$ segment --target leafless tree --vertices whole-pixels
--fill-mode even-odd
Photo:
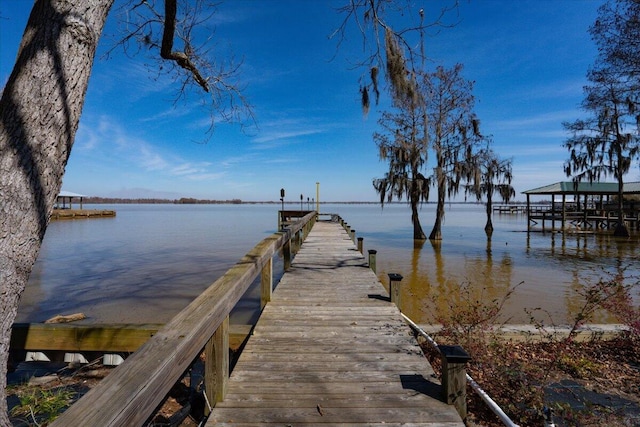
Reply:
[[[338,9],[343,17],[342,23],[330,37],[338,39],[338,46],[354,33],[362,42],[363,55],[354,62],[354,67],[366,70],[360,80],[361,103],[365,114],[369,111],[372,95],[378,103],[382,87],[381,76],[386,80],[393,101],[402,103],[416,99],[418,92],[416,76],[424,68],[426,59],[425,50],[426,37],[430,34],[434,34],[443,28],[455,25],[455,20],[451,20],[451,12],[457,10],[459,0],[452,0],[442,8],[435,8],[431,2],[403,0],[348,0],[348,4]]]
[[[61,187],[63,174],[74,142],[97,47],[107,17],[112,7],[112,0],[37,0],[33,6],[19,49],[15,66],[2,92],[0,103],[0,259],[0,382],[5,385],[11,328],[17,313],[18,302],[27,282],[41,245],[55,201]],[[159,48],[158,56],[175,67],[176,77],[184,90],[193,83],[200,89],[212,94],[211,111],[218,111],[237,104],[220,102],[223,97],[239,98],[235,86],[226,86],[227,73],[208,74],[216,70],[193,46],[193,25],[200,22],[200,9],[179,10],[177,0],[165,0],[163,9],[157,10],[153,1],[144,0],[131,6],[133,14],[146,8],[148,19],[138,26],[125,41],[149,35],[149,47]],[[9,425],[4,385],[0,394],[0,425]]]

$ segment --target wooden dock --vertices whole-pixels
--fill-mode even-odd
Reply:
[[[464,426],[454,406],[445,404],[441,398],[441,387],[399,311],[389,300],[388,294],[343,227],[334,222],[317,222],[275,290],[229,379],[224,401],[217,403],[207,422],[206,426],[256,426],[260,425],[299,426],[333,425],[438,426]]]
[[[51,215],[52,220],[80,219],[94,218],[115,217],[117,213],[113,210],[93,209],[54,209]]]

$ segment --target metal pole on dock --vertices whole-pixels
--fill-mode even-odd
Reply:
[[[320,212],[319,207],[319,193],[320,183],[318,182],[316,182],[316,210],[318,213]]]

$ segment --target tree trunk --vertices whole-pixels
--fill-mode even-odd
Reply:
[[[0,217],[1,324],[0,353],[0,379],[3,385],[0,397],[0,425],[8,425],[5,384],[11,328],[17,312],[18,303],[38,254],[48,223],[51,212],[62,183],[62,179],[78,125],[99,37],[113,0],[85,0],[81,1],[55,0],[38,0],[34,5],[25,30],[14,69],[4,89],[0,103]]]
[[[492,201],[491,192],[488,192],[487,194],[486,213],[487,217],[487,221],[484,229],[487,236],[491,236],[493,232],[494,229],[492,223]]]
[[[438,198],[436,212],[436,217],[434,225],[429,237],[430,240],[442,240],[441,225],[442,227],[442,220],[444,216],[445,198],[444,178],[439,177],[438,192]]]
[[[426,240],[426,236],[424,233],[420,223],[418,212],[418,200],[411,200],[412,218],[414,236],[414,240]]]
[[[618,220],[614,232],[614,236],[619,237],[630,237],[630,233],[624,221],[624,211],[623,182],[622,173],[618,171],[618,205],[617,209],[618,211]]]

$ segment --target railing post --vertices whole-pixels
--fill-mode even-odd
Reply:
[[[283,253],[284,271],[288,271],[290,269],[291,263],[291,239],[287,239],[284,243],[282,249]]]
[[[377,251],[373,249],[369,249],[368,251],[369,257],[369,266],[374,273],[377,273],[376,258]]]
[[[293,239],[292,250],[293,254],[297,254],[299,251],[301,244],[301,242],[300,231],[297,231],[293,236],[292,241]]]
[[[205,347],[205,379],[204,379],[206,398],[211,406],[215,406],[216,402],[222,402],[226,394],[229,374],[229,317],[227,316],[220,325]],[[204,409],[208,416],[209,409],[207,405]]]
[[[354,229],[351,230],[351,236],[350,234],[351,239],[355,245],[356,241],[356,230]]]
[[[358,243],[357,244],[358,250],[362,255],[363,253],[363,237],[359,237],[357,239]]]
[[[270,302],[273,288],[273,277],[272,272],[273,258],[270,258],[266,264],[263,267],[261,271],[261,310],[265,307],[268,302]]]
[[[466,364],[471,358],[469,355],[461,346],[438,345],[441,354],[442,364],[442,388],[443,398],[447,404],[454,405],[461,418],[465,421],[467,417],[466,390]]]
[[[403,276],[399,274],[395,273],[389,273],[388,275],[390,280],[389,285],[389,291],[391,302],[397,306],[399,310],[401,310],[400,291],[400,283],[403,278]]]

